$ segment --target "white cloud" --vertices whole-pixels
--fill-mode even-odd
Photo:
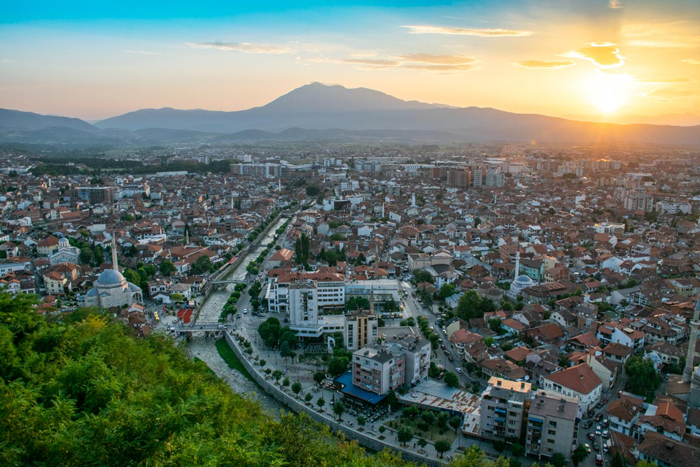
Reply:
[[[521,37],[533,35],[531,31],[523,30],[516,30],[496,28],[486,28],[482,29],[476,28],[461,28],[426,25],[405,25],[401,27],[409,29],[409,33],[414,34],[433,34],[456,35],[461,35],[485,37]]]
[[[273,45],[259,44],[254,44],[245,42],[239,43],[223,43],[219,42],[197,43],[188,42],[187,45],[192,48],[203,49],[213,49],[225,51],[237,51],[246,53],[261,54],[289,54],[297,52],[292,48]]]
[[[530,60],[526,60],[517,63],[516,65],[526,68],[535,69],[556,69],[574,66],[576,64],[571,61],[550,61]]]
[[[589,47],[585,47],[576,51],[572,51],[562,55],[569,58],[585,59],[593,62],[600,68],[611,68],[618,67],[624,64],[624,57],[621,56],[618,48],[614,43],[591,43]]]

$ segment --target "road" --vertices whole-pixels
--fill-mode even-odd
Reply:
[[[433,312],[426,309],[420,302],[414,294],[411,284],[401,280],[400,285],[403,292],[404,320],[411,316],[416,319],[420,316],[427,318],[430,325],[438,335],[442,342],[440,347],[433,352],[433,361],[447,370],[458,374],[462,385],[470,388],[475,381],[479,381],[479,385],[483,386],[483,383],[467,374],[463,371],[459,372],[457,369],[463,370],[462,366],[463,358],[457,352],[448,338],[447,334],[436,323],[439,319]],[[445,350],[441,349],[444,344]]]

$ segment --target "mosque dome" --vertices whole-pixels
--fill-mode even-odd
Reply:
[[[115,270],[111,269],[107,269],[100,274],[97,281],[96,280],[96,285],[105,287],[114,286],[120,286],[126,282],[125,279],[121,273]]]
[[[520,285],[527,286],[531,286],[529,285],[534,284],[534,282],[529,276],[525,275],[521,275],[517,277],[515,281]]]

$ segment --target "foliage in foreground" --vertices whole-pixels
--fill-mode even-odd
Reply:
[[[189,361],[183,352],[168,338],[156,336],[143,340],[132,338],[128,329],[93,311],[82,310],[62,319],[46,318],[37,314],[33,299],[0,294],[0,403],[0,466],[138,466],[361,466],[397,466],[406,464],[386,451],[369,457],[357,445],[339,440],[307,418],[285,415],[277,422],[262,412],[258,405],[233,393],[222,381],[208,373],[203,364]]]

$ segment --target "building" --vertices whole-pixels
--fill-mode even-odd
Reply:
[[[603,385],[601,380],[586,362],[581,364],[562,370],[544,377],[544,389],[569,397],[577,397],[580,402],[581,415],[593,409],[600,399]]]
[[[578,405],[576,401],[564,398],[555,398],[542,391],[535,396],[530,406],[527,418],[526,443],[525,442],[526,454],[541,457],[543,456],[550,457],[558,451],[568,457],[572,451],[573,445],[578,435],[578,427],[577,420]]]
[[[405,385],[412,385],[419,384],[427,379],[431,360],[431,349],[430,342],[419,334],[407,332],[403,334],[387,337],[386,346],[392,349],[397,353],[403,353],[405,360]]]
[[[660,467],[692,467],[697,466],[700,462],[700,450],[696,447],[670,439],[651,430],[645,435],[643,440],[636,446],[635,450],[636,456],[639,460],[643,460],[656,464]]]
[[[350,313],[344,317],[344,332],[345,344],[348,350],[355,351],[367,347],[372,347],[377,343],[378,327],[378,321],[376,315],[371,311],[358,310]]]
[[[54,265],[64,263],[79,264],[80,249],[76,247],[71,246],[67,238],[61,238],[58,242],[58,247],[49,256],[49,264]]]
[[[405,359],[403,354],[399,352],[392,352],[388,347],[381,347],[377,349],[371,348],[366,348],[358,350],[353,353],[352,364],[352,376],[353,385],[358,387],[366,391],[379,395],[386,395],[391,391],[399,388],[404,384],[405,370]]]
[[[526,425],[525,421],[532,394],[531,383],[512,381],[496,377],[491,377],[488,382],[488,388],[482,393],[480,426],[482,435],[503,438],[515,438],[522,439]]]
[[[115,198],[115,187],[77,187],[77,196],[92,205],[95,204],[110,204],[114,202]]]
[[[127,281],[119,271],[117,257],[117,249],[114,234],[112,240],[112,261],[113,269],[107,269],[100,274],[93,288],[88,291],[85,297],[85,306],[90,307],[108,308],[113,307],[131,306],[135,303],[143,303],[143,297],[142,290],[137,286]]]
[[[354,280],[346,282],[344,296],[348,298],[353,297],[362,297],[368,299],[373,295],[375,304],[379,312],[387,302],[393,302],[398,305],[400,300],[399,291],[399,282],[395,279],[379,279],[375,280]]]
[[[609,426],[610,430],[618,432],[628,436],[633,436],[634,427],[643,411],[643,400],[639,398],[623,395],[619,399],[610,403],[606,409],[610,425]]]

